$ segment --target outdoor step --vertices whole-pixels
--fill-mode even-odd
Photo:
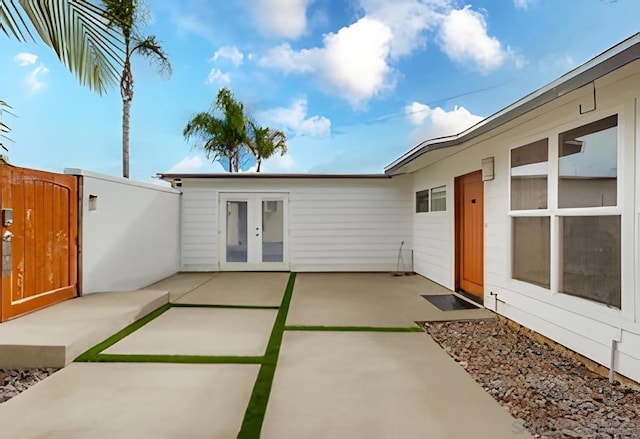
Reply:
[[[168,302],[169,298],[169,291],[146,289],[136,291],[96,293],[66,301],[15,319],[0,324],[0,368],[51,367],[64,367],[75,359],[78,355],[127,326],[138,319]]]

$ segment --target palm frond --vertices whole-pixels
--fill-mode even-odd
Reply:
[[[80,83],[102,94],[110,87],[118,83],[120,68],[123,64],[124,54],[122,35],[108,26],[108,21],[104,15],[104,10],[87,0],[13,0],[0,0],[0,28],[7,36],[15,38],[20,41],[34,40],[34,30],[42,41],[53,50],[65,66],[76,75]]]
[[[20,9],[13,0],[0,0],[0,29],[6,36],[15,38],[20,41],[24,41],[28,39],[34,39],[25,21]]]
[[[3,112],[7,113],[12,114],[5,109],[12,107],[4,101],[0,99],[0,148],[8,152],[8,148],[3,144],[3,140],[7,140],[13,142],[7,135],[11,130],[11,128],[3,122],[2,117]]]
[[[268,127],[261,127],[253,121],[249,121],[249,125],[251,132],[250,140],[248,144],[249,149],[257,159],[267,159],[273,155],[276,151],[280,151],[281,156],[284,156],[287,152],[286,137],[283,131],[277,130],[273,130]]]
[[[158,67],[158,73],[162,75],[163,74],[170,76],[172,72],[172,68],[167,55],[164,51],[154,35],[152,35],[142,39],[135,38],[134,45],[131,49],[131,53],[137,53],[146,58],[152,63],[156,64]]]

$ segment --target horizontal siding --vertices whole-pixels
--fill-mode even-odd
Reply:
[[[212,189],[203,190],[198,187],[193,190],[183,190],[182,205],[182,228],[181,232],[182,266],[182,271],[216,271],[218,266],[218,249],[217,192]]]
[[[484,181],[484,256],[485,306],[506,316],[605,366],[609,366],[612,339],[621,336],[615,361],[617,371],[636,380],[640,380],[640,287],[637,283],[640,225],[640,200],[636,164],[640,106],[636,103],[640,98],[640,61],[623,68],[633,76],[601,79],[597,81],[598,100],[597,113],[579,114],[579,105],[592,98],[591,89],[568,93],[550,104],[535,110],[487,134],[459,147],[434,151],[416,159],[412,165],[417,167],[429,158],[438,157],[433,165],[415,169],[412,182],[413,196],[417,191],[447,184],[447,215],[413,214],[413,228],[416,272],[451,288],[454,281],[454,239],[453,192],[455,177],[481,169],[482,158],[494,157],[494,180]],[[622,232],[622,311],[604,305],[511,279],[512,240],[509,207],[510,149],[548,136],[553,149],[559,133],[613,112],[619,113],[620,165],[618,171],[620,205],[623,217]],[[498,294],[500,302],[496,302],[491,292]],[[626,251],[633,245],[634,252]]]
[[[292,267],[299,271],[392,271],[396,269],[400,245],[404,241],[403,249],[412,249],[411,236],[412,221],[410,213],[412,206],[407,179],[399,179],[376,181],[365,184],[358,182],[340,185],[319,183],[296,188],[290,195],[290,247]]]
[[[200,271],[204,268],[218,270],[218,221],[217,202],[220,192],[268,192],[289,194],[289,256],[291,269],[299,271],[393,271],[397,268],[399,247],[403,241],[405,269],[411,269],[410,257],[406,252],[412,250],[412,198],[409,177],[389,179],[333,179],[301,180],[297,181],[278,179],[257,182],[220,180],[194,181],[183,180],[182,227],[182,270]]]

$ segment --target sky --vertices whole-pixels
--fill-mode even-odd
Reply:
[[[131,178],[151,182],[157,172],[222,172],[224,167],[207,159],[198,148],[199,142],[185,140],[181,132],[194,113],[208,110],[219,89],[227,86],[258,123],[286,132],[288,152],[284,157],[276,156],[263,163],[263,173],[381,173],[387,165],[422,140],[460,132],[583,63],[640,30],[640,3],[636,0],[482,0],[471,3],[448,0],[231,0],[219,3],[208,0],[146,0],[149,22],[140,29],[144,35],[155,35],[168,55],[174,71],[170,77],[158,75],[156,68],[140,57],[132,61],[135,84],[131,115]],[[0,98],[11,105],[13,115],[3,113],[3,119],[11,128],[8,157],[12,165],[59,172],[66,168],[78,168],[115,176],[121,175],[121,138],[122,104],[117,87],[101,96],[81,86],[43,43],[20,43],[0,33]],[[244,171],[253,171],[252,163],[246,163]]]

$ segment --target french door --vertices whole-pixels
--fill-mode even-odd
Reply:
[[[289,269],[288,238],[288,194],[282,193],[220,193],[219,200],[219,232],[220,240],[219,253],[220,269],[224,271],[236,270],[241,271],[281,271]]]

